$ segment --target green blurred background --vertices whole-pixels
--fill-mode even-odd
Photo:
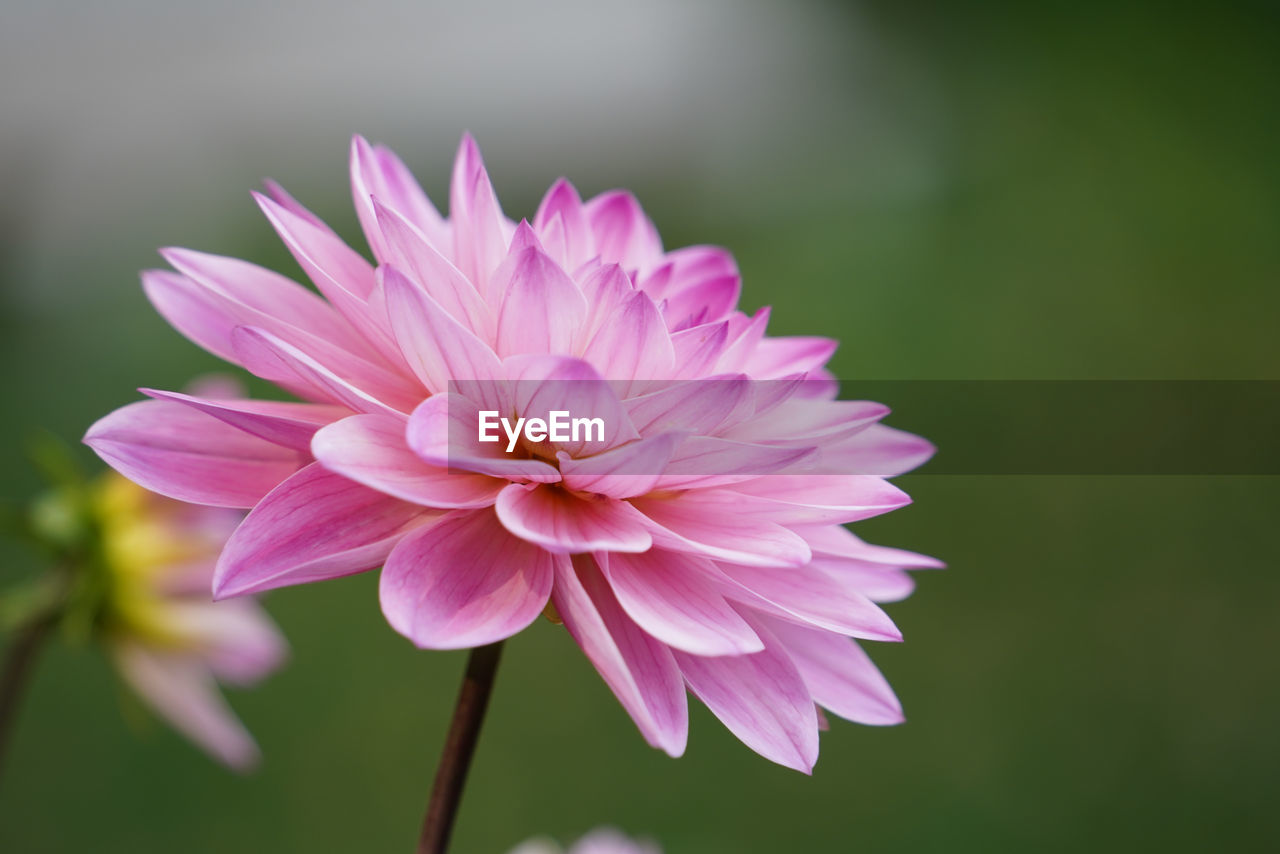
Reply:
[[[436,200],[444,200],[451,149],[463,127],[476,132],[508,214],[531,215],[541,190],[563,172],[587,194],[620,184],[636,191],[671,246],[707,241],[731,247],[744,269],[746,306],[773,305],[773,332],[837,336],[837,374],[878,379],[1276,379],[1280,278],[1280,20],[1273,4],[938,3],[474,4],[464,9],[396,3],[277,9],[141,3],[4,5],[0,152],[0,360],[5,372],[3,499],[23,501],[39,486],[21,447],[40,426],[72,440],[141,385],[175,388],[219,364],[168,329],[142,298],[135,271],[159,263],[152,248],[169,243],[237,255],[300,275],[245,195],[267,173],[356,241],[344,170],[348,135],[356,130],[398,149]],[[538,832],[569,840],[602,823],[659,839],[668,851],[1264,851],[1278,848],[1280,585],[1275,532],[1280,483],[1269,477],[981,477],[920,474],[900,479],[914,506],[855,527],[865,538],[943,556],[951,568],[922,575],[916,595],[890,608],[908,642],[872,648],[907,707],[905,726],[875,730],[834,720],[812,779],[768,764],[695,705],[688,754],[677,762],[649,748],[564,631],[541,621],[510,643],[455,838],[456,852],[499,852]],[[43,658],[23,710],[0,797],[0,852],[406,852],[411,846],[464,661],[461,654],[418,652],[381,621],[372,574],[273,593],[266,602],[293,645],[292,663],[260,688],[231,698],[266,753],[262,770],[244,780],[222,770],[161,725],[127,724],[113,678],[99,653],[55,643]],[[38,570],[34,556],[8,543],[0,551],[0,584]],[[1042,437],[1010,434],[1005,440],[1033,448]]]

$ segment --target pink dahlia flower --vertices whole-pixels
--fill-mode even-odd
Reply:
[[[903,598],[913,586],[903,569],[939,566],[932,558],[866,544],[842,526],[909,502],[885,477],[912,469],[933,453],[928,442],[877,423],[889,410],[877,404],[835,400],[836,385],[823,366],[837,345],[826,338],[766,338],[767,309],[750,316],[736,309],[741,284],[733,258],[723,249],[698,245],[668,252],[633,196],[616,190],[584,202],[566,180],[551,187],[531,223],[503,216],[474,141],[467,136],[455,160],[448,219],[441,216],[394,153],[356,137],[350,154],[355,208],[377,264],[350,248],[315,216],[273,184],[256,200],[320,294],[245,261],[180,249],[161,251],[176,271],[147,271],[142,283],[153,304],[184,336],[305,401],[220,400],[156,391],[94,424],[85,439],[108,463],[146,487],[185,501],[252,510],[221,554],[213,592],[223,598],[383,567],[379,597],[388,622],[421,648],[447,649],[487,645],[520,631],[543,613],[564,624],[652,745],[679,756],[687,744],[686,686],[748,746],[776,762],[808,772],[818,753],[819,707],[861,723],[890,725],[902,719],[899,703],[855,639],[897,641],[901,635],[875,602]],[[477,422],[487,412],[514,419],[559,411],[599,417],[604,430],[563,440],[525,432],[514,449],[478,441]]]
[[[259,761],[258,747],[218,691],[218,681],[244,686],[255,683],[279,667],[286,655],[286,644],[274,624],[251,598],[213,603],[208,594],[218,552],[243,515],[233,511],[184,504],[149,493],[111,471],[94,490],[90,511],[100,532],[101,578],[106,590],[99,626],[106,647],[124,681],[154,710],[213,757],[236,770],[247,770]]]

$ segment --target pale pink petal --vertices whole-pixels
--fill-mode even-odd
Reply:
[[[883,514],[910,503],[910,498],[898,488],[875,476],[851,474],[775,474],[733,485],[725,488],[743,497],[743,508],[782,524],[847,523]]]
[[[594,238],[580,197],[573,185],[562,177],[548,191],[541,202],[534,220],[534,227],[545,243],[554,223],[563,245],[558,259],[566,270],[575,270],[597,254]]]
[[[426,463],[453,471],[472,472],[524,482],[552,483],[562,479],[556,468],[541,460],[522,458],[505,452],[505,435],[494,443],[478,442],[479,407],[469,399],[453,393],[433,395],[416,408],[409,420],[406,437],[409,446],[418,457]]]
[[[584,351],[583,358],[595,365],[603,377],[613,381],[620,381],[620,394],[625,397],[630,395],[633,385],[631,381],[670,377],[674,368],[675,356],[666,326],[661,315],[651,299],[642,292],[634,291],[613,314],[606,318]]]
[[[350,324],[319,296],[287,277],[239,259],[178,248],[160,249],[160,254],[183,275],[252,312],[241,314],[243,324],[265,325],[265,319],[274,319],[277,323],[297,328],[350,352],[368,359],[376,359],[376,354]]]
[[[673,650],[676,661],[691,691],[746,745],[769,760],[809,774],[818,756],[818,725],[814,703],[800,674],[780,644],[767,629],[758,625],[756,631],[766,645],[763,651],[749,655],[702,657]]]
[[[469,133],[464,135],[455,159],[450,190],[450,218],[454,239],[453,262],[482,294],[488,294],[487,283],[490,275],[506,253],[505,221],[475,140]]]
[[[508,533],[491,510],[460,510],[405,538],[390,555],[381,575],[380,596],[383,612],[391,626],[422,648],[451,649],[479,646],[505,639],[529,625],[542,612],[549,599],[557,564],[567,563],[569,558],[551,553]]]
[[[684,381],[673,383],[660,390],[625,400],[625,406],[632,424],[641,435],[652,435],[664,432],[685,432],[696,435],[713,435],[748,417],[754,408],[753,393],[750,380],[744,377],[722,377],[713,379]]]
[[[566,354],[571,352],[576,332],[586,319],[587,304],[583,294],[572,280],[549,256],[534,247],[519,251],[508,279],[494,283],[500,295],[496,343],[499,357],[526,353],[545,354]]]
[[[130,642],[119,642],[113,645],[112,653],[121,674],[134,691],[179,731],[217,760],[236,770],[247,771],[259,762],[260,754],[252,738],[226,703],[206,665],[197,657],[179,652],[163,651]]]
[[[682,329],[721,320],[735,308],[741,294],[741,279],[735,273],[706,279],[691,287],[668,296],[663,301],[663,315],[672,329]]]
[[[785,621],[761,616],[762,620],[785,647],[815,701],[840,717],[866,725],[894,725],[904,721],[902,708],[891,687],[863,649],[853,640],[831,632],[809,628]]]
[[[404,164],[388,148],[371,146],[364,138],[357,135],[353,138],[350,156],[350,170],[353,199],[362,228],[375,257],[381,262],[392,260],[374,206],[375,200],[398,213],[440,247],[448,245],[440,242],[448,233],[442,218]]]
[[[944,568],[945,564],[936,558],[904,550],[866,543],[846,528],[838,525],[812,525],[808,526],[797,526],[794,530],[809,542],[814,554],[848,558],[864,562],[894,567],[928,569]]]
[[[632,442],[589,457],[573,458],[562,452],[557,455],[560,470],[567,488],[576,491],[594,493],[620,499],[633,497],[651,492],[682,436],[668,432]]]
[[[548,458],[560,450],[576,457],[596,454],[640,438],[611,383],[603,381],[592,365],[585,360],[556,355],[517,355],[504,360],[503,369],[511,384],[511,404],[518,415],[528,418],[539,418],[550,424],[551,412],[565,412],[565,419],[584,418],[602,420],[602,429],[579,430],[576,440],[571,429],[564,428],[570,438],[562,441],[547,440],[534,446]]]
[[[505,482],[482,475],[451,473],[443,468],[426,464],[408,447],[406,437],[406,419],[377,414],[351,415],[316,432],[311,448],[317,460],[326,468],[371,488],[395,497],[429,507],[447,509],[491,506]]]
[[[218,419],[244,432],[279,445],[309,454],[312,436],[322,426],[347,416],[351,411],[343,407],[314,404],[259,400],[200,397],[174,392],[143,388],[141,392],[152,398],[180,403]]]
[[[439,514],[369,489],[313,463],[286,480],[258,503],[228,541],[217,564],[213,585],[215,598],[226,598],[301,583],[339,577],[380,566],[393,547],[408,532],[437,518]]]
[[[720,589],[728,597],[762,611],[846,635],[881,641],[901,641],[902,635],[889,617],[873,601],[856,589],[810,564],[799,569],[779,569],[720,563],[719,569],[725,582]]]
[[[823,447],[857,433],[889,414],[889,408],[881,404],[867,401],[815,401],[798,397],[805,392],[808,381],[795,382],[778,379],[753,384],[758,397],[770,391],[782,392],[786,388],[797,396],[781,401],[762,413],[758,402],[754,416],[721,433],[724,437],[738,440],[763,442],[784,440],[789,443],[822,441]],[[841,470],[828,470],[832,473],[847,473]]]
[[[218,602],[206,601],[209,594],[207,576],[204,594],[206,600],[170,600],[166,605],[166,617],[174,622],[182,636],[193,641],[200,656],[219,680],[239,685],[252,685],[281,666],[288,655],[287,644],[279,630],[257,602],[248,598]]]
[[[358,381],[350,378],[345,368],[356,369],[348,362],[336,371],[309,354],[263,329],[245,326],[235,328],[231,337],[238,361],[250,372],[264,379],[283,384],[302,385],[313,389],[326,400],[356,411],[396,414],[409,412],[420,400],[421,394],[396,382],[396,375],[386,374],[383,380],[372,380],[367,374]]]
[[[622,610],[591,556],[574,556],[572,564],[558,564],[552,601],[565,626],[637,725],[647,742],[673,756],[682,756],[686,745],[688,722],[685,689],[670,650],[638,627]]]
[[[321,230],[334,233],[330,227],[318,216],[306,208],[279,184],[272,179],[264,179],[263,184],[267,194],[277,204]]]
[[[656,229],[643,211],[635,197],[626,191],[616,190],[601,194],[588,201],[585,206],[587,217],[594,234],[597,250],[606,263],[617,263],[627,270],[634,270],[646,267],[658,260],[662,252],[661,241]]]
[[[83,440],[108,464],[133,481],[157,493],[183,501],[222,507],[250,508],[280,482],[291,475],[306,461],[298,451],[268,442],[182,404],[165,401],[143,401],[127,405],[102,418],[89,428]]]
[[[623,552],[638,552],[651,548],[652,539],[637,513],[625,503],[613,499],[580,497],[556,486],[510,484],[498,495],[495,507],[499,519],[507,530],[519,537],[556,553],[568,554],[603,550]]]
[[[655,484],[655,489],[698,488],[737,483],[756,477],[791,469],[811,458],[818,450],[813,447],[793,447],[744,443],[706,436],[694,436],[683,440],[672,455],[662,475]]]
[[[916,585],[914,579],[904,570],[885,566],[833,558],[815,556],[810,565],[839,580],[841,584],[857,591],[872,601],[877,603],[898,602],[910,596]]]
[[[373,206],[388,246],[387,263],[406,273],[418,286],[445,311],[484,342],[492,341],[496,330],[496,320],[474,285],[417,229],[397,212],[384,208],[375,198]],[[389,320],[394,330],[395,312],[389,307]]]
[[[255,193],[255,199],[296,260],[323,295],[373,346],[377,351],[394,363],[396,352],[388,334],[369,307],[368,300],[375,287],[374,269],[370,264],[331,232],[317,228],[307,220],[280,206],[270,199]]]
[[[427,390],[436,393],[448,391],[452,380],[456,388],[468,390],[475,389],[484,402],[496,406],[499,401],[493,398],[491,385],[502,376],[501,365],[493,350],[457,320],[429,295],[393,268],[385,267],[380,270],[385,289],[392,331],[405,361]]]
[[[804,540],[789,530],[764,518],[737,513],[741,500],[725,490],[696,490],[669,497],[648,497],[632,499],[631,503],[649,519],[655,546],[702,555],[732,562],[758,566],[801,566],[810,560],[810,551]]]
[[[728,342],[729,325],[727,321],[702,325],[673,332],[671,338],[676,366],[671,379],[690,379],[707,376],[718,362]]]
[[[745,371],[755,348],[764,337],[771,311],[770,307],[763,307],[750,317],[735,311],[729,319],[728,343],[722,352],[716,366],[716,371],[724,373]]]
[[[606,319],[614,315],[634,292],[631,281],[618,264],[599,265],[586,273],[576,277],[588,306],[588,313],[575,335],[573,352],[579,352],[590,342]]]
[[[623,609],[645,631],[674,648],[697,655],[711,656],[744,654],[763,650],[763,642],[726,600],[709,576],[716,571],[710,561],[659,549],[652,549],[642,554],[597,554],[596,559]]]
[[[824,471],[853,473],[889,477],[901,474],[920,466],[934,455],[936,448],[932,443],[918,436],[880,424],[874,424],[852,436],[823,448],[817,465]]]
[[[758,343],[746,361],[745,368],[752,376],[764,379],[776,378],[813,371],[825,365],[838,347],[838,341],[817,337],[792,336],[788,337],[765,338]]]

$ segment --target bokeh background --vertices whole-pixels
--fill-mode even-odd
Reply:
[[[145,302],[135,276],[167,244],[237,255],[300,275],[246,194],[270,175],[355,242],[359,233],[347,194],[346,149],[352,131],[396,147],[435,199],[445,200],[449,161],[462,129],[476,133],[508,214],[531,215],[543,188],[565,173],[587,194],[622,185],[638,193],[669,244],[722,243],[740,258],[747,306],[774,305],[773,331],[837,336],[839,375],[879,379],[1276,379],[1280,292],[1280,17],[1271,3],[630,2],[316,3],[0,2],[0,363],[4,372],[3,499],[20,502],[39,487],[21,448],[38,427],[76,441],[87,425],[146,386],[176,388],[219,364],[171,331]],[[890,608],[908,642],[871,650],[905,701],[908,724],[881,730],[834,721],[812,779],[774,766],[752,754],[695,704],[689,753],[677,762],[649,749],[565,632],[542,621],[510,643],[455,838],[456,852],[500,852],[535,832],[571,839],[604,822],[660,840],[669,852],[1276,851],[1280,756],[1280,578],[1275,534],[1280,484],[1275,477],[943,476],[924,473],[902,478],[916,505],[856,527],[866,538],[941,555],[951,568],[922,576],[916,596]],[[293,642],[292,664],[259,689],[231,698],[267,755],[261,771],[244,780],[220,769],[160,724],[136,725],[99,653],[55,643],[43,658],[21,717],[0,800],[2,852],[389,852],[410,850],[463,665],[462,654],[419,653],[381,621],[372,574],[270,594],[266,602]],[[0,546],[0,582],[18,581],[38,569],[31,553]],[[1043,436],[1006,435],[1031,449]]]

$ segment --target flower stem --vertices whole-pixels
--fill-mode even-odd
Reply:
[[[473,649],[470,654],[450,727],[437,769],[416,854],[444,854],[447,848],[469,768],[473,757],[491,693],[502,648],[500,641],[490,645]]]
[[[29,679],[29,674],[47,633],[55,621],[52,614],[43,614],[30,621],[16,632],[5,657],[3,670],[0,674],[0,771],[3,771],[8,745],[19,703]]]

